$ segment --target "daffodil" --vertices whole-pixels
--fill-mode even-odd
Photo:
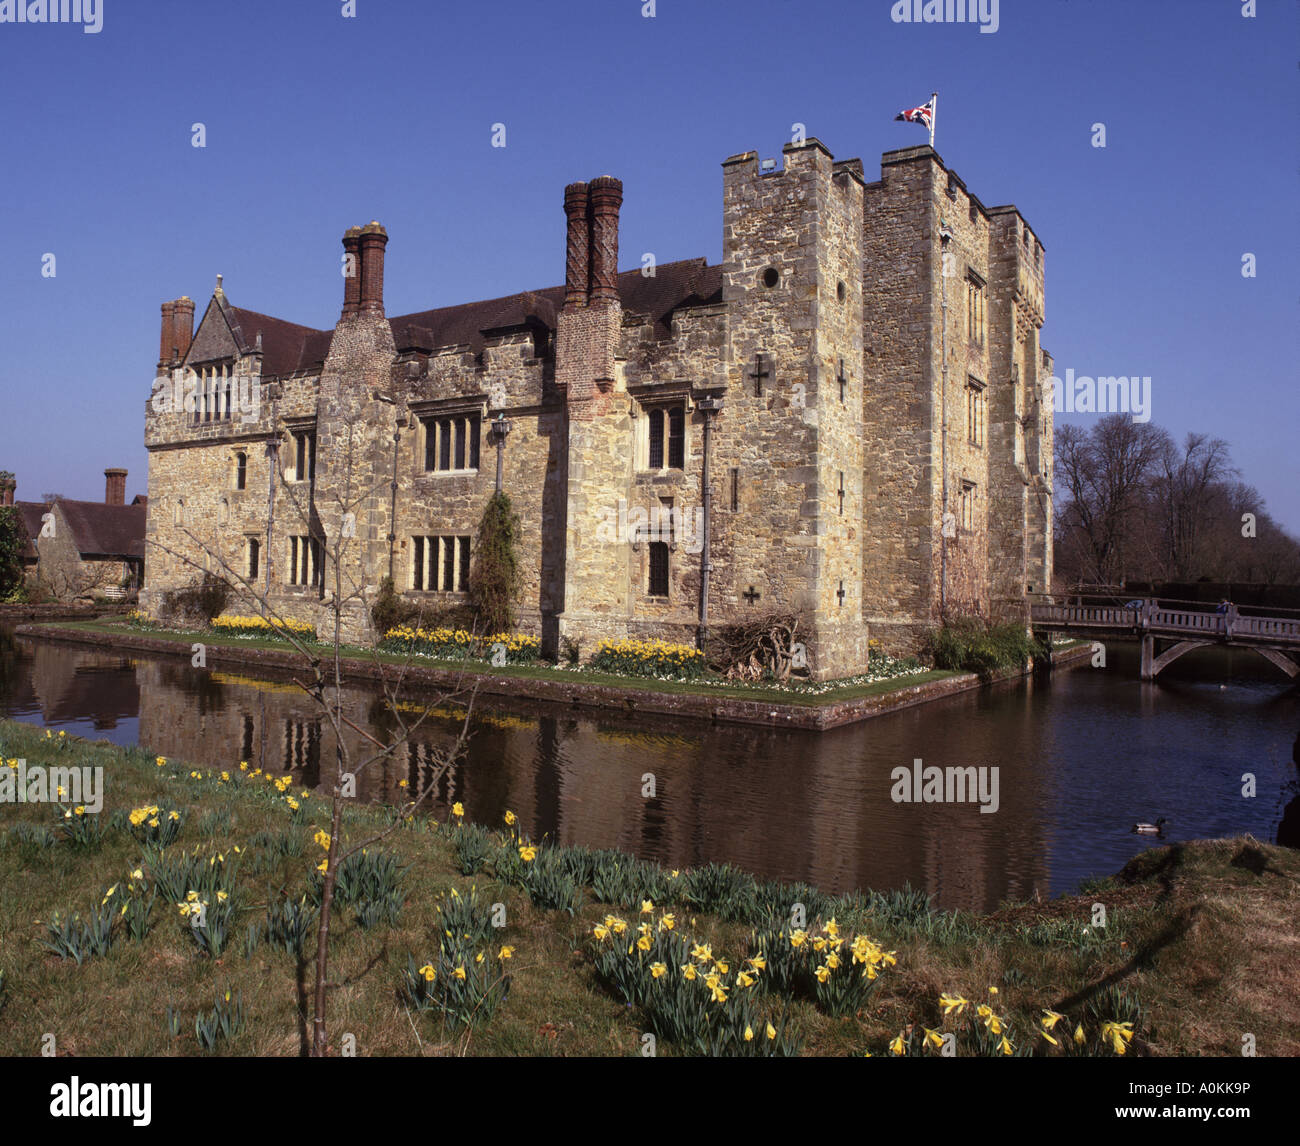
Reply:
[[[940,1005],[943,1007],[943,1012],[945,1016],[949,1015],[955,1012],[960,1015],[969,1004],[969,1000],[957,995],[941,994],[939,998]]]
[[[434,968],[431,964],[427,964],[419,969],[419,973],[424,977],[426,981],[432,982],[436,977],[436,972]]]
[[[661,962],[656,962],[651,965],[650,971],[653,979],[658,979],[667,973],[667,965]]]
[[[514,953],[514,947],[509,945],[500,947],[498,955],[498,959],[502,961],[510,959]]]
[[[457,802],[453,804],[452,810],[452,815],[459,817],[463,817],[465,814],[462,803]]]
[[[1101,1030],[1102,1040],[1109,1040],[1115,1054],[1122,1055],[1126,1054],[1127,1045],[1133,1037],[1134,1033],[1132,1022],[1124,1022],[1104,1021]]]
[[[905,1048],[904,1034],[900,1033],[890,1042],[889,1047],[890,1052],[897,1056],[903,1056]]]
[[[516,815],[511,811],[507,810],[504,817],[505,823],[509,826],[513,826],[517,821]]]

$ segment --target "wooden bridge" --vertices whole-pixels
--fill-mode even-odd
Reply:
[[[1113,596],[1032,597],[1029,616],[1033,629],[1082,637],[1091,636],[1141,640],[1141,680],[1153,680],[1170,664],[1193,649],[1214,644],[1253,649],[1293,679],[1300,674],[1300,611],[1229,606],[1222,613],[1206,603],[1152,598],[1135,598],[1125,602]]]

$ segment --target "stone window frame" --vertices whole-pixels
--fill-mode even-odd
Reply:
[[[987,311],[986,281],[972,269],[968,269],[966,277],[967,293],[967,340],[973,346],[984,348],[986,341]]]
[[[292,468],[285,468],[285,481],[291,484],[304,483],[314,483],[316,474],[316,449],[317,443],[316,424],[314,420],[304,422],[286,422],[292,448],[289,452],[289,462]],[[307,471],[305,475],[299,472],[299,458],[301,454]]]
[[[481,405],[457,410],[447,410],[419,415],[419,455],[422,474],[429,476],[439,476],[477,474],[481,467],[483,429],[484,419]],[[463,449],[464,466],[455,465],[458,447]],[[459,442],[464,424],[463,447]],[[431,450],[430,434],[434,434],[434,442]],[[445,454],[447,461],[446,467],[441,463]],[[431,456],[435,464],[431,468],[429,464]]]
[[[324,583],[324,548],[320,539],[307,534],[290,534],[286,540],[286,586],[295,589],[320,589]],[[301,576],[305,570],[306,580]]]
[[[694,407],[689,384],[664,385],[664,384],[628,388],[637,401],[632,408],[632,416],[636,420],[634,456],[636,473],[642,475],[667,475],[686,472],[692,444],[691,417]],[[680,408],[682,417],[681,466],[671,465],[671,440],[668,411]],[[663,441],[662,450],[663,464],[656,467],[650,466],[652,426],[655,420],[651,415],[657,411],[662,411]]]
[[[410,559],[408,563],[407,591],[424,594],[465,595],[468,591],[472,535],[450,534],[412,534],[411,539]],[[445,585],[449,564],[448,557],[453,587],[449,588]],[[431,550],[434,558],[431,562],[427,556]],[[430,585],[430,572],[434,574]]]
[[[975,533],[975,503],[977,499],[977,483],[968,479],[962,479],[960,484],[959,523],[961,531],[965,533]]]
[[[671,600],[671,558],[670,543],[663,541],[650,541],[647,545],[646,568],[646,596],[656,601],[666,602]],[[657,581],[661,576],[662,592],[656,592]]]
[[[244,563],[246,579],[251,582],[260,577],[263,571],[261,562],[262,539],[260,534],[246,534],[244,538]]]
[[[237,449],[232,452],[232,460],[234,471],[231,488],[235,491],[242,492],[247,490],[248,464],[248,451],[244,449]]]
[[[987,410],[986,384],[973,375],[968,375],[966,386],[967,408],[967,444],[980,449],[984,449],[986,438]]]
[[[487,394],[477,393],[444,399],[417,401],[409,404],[409,412],[415,423],[411,441],[410,463],[414,479],[475,476],[482,472],[483,438],[490,421]],[[479,465],[460,469],[426,469],[429,423],[442,420],[463,418],[474,415],[478,421],[478,430],[476,439],[467,433],[466,442],[466,463],[477,458]],[[453,437],[451,459],[454,463],[454,441]]]

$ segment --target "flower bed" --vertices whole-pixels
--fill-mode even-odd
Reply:
[[[540,655],[540,642],[537,637],[525,634],[498,633],[480,637],[462,629],[439,628],[429,630],[407,626],[399,626],[387,631],[379,647],[385,651],[456,660],[475,659],[487,660],[498,667],[504,664],[532,664]]]
[[[690,646],[657,640],[630,639],[600,641],[590,666],[599,671],[642,677],[684,679],[694,679],[705,671],[704,653]]]
[[[265,618],[258,616],[221,616],[213,619],[210,626],[215,632],[224,635],[259,637],[278,636],[286,632],[298,638],[314,641],[317,636],[315,626],[309,623],[290,619]]]

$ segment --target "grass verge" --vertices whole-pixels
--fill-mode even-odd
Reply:
[[[1115,877],[1048,903],[1007,905],[991,916],[933,912],[924,896],[906,891],[828,897],[811,888],[760,883],[728,867],[671,873],[625,856],[540,844],[529,860],[512,828],[495,831],[416,819],[385,840],[395,900],[356,898],[335,916],[328,1023],[333,1054],[350,1038],[361,1055],[635,1055],[646,1030],[667,1028],[647,961],[592,936],[610,918],[654,925],[672,911],[673,940],[710,947],[715,962],[699,961],[701,979],[726,958],[730,998],[709,1012],[716,1018],[750,1002],[737,974],[762,950],[768,959],[753,988],[759,1048],[768,1019],[805,1055],[940,1053],[926,1038],[955,1034],[957,1054],[1027,1054],[1240,1055],[1244,1033],[1254,1035],[1260,1055],[1300,1054],[1300,992],[1297,988],[1300,854],[1247,839],[1195,842],[1144,852]],[[29,725],[1,722],[0,756],[33,766],[103,767],[106,797],[96,832],[64,833],[86,819],[52,804],[0,803],[0,852],[5,892],[0,901],[0,1055],[36,1054],[49,1033],[61,1055],[298,1055],[305,1047],[315,933],[297,955],[285,924],[286,908],[310,905],[318,828],[327,823],[327,802],[232,767],[222,774],[140,751],[45,734]],[[485,923],[480,944],[488,967],[509,972],[509,992],[490,1020],[459,1028],[442,1009],[422,1009],[398,991],[408,968],[428,966],[455,974],[436,957],[453,897],[500,906],[500,928]],[[865,936],[894,959],[859,1003],[775,985],[796,904],[803,905],[807,948],[833,934]],[[227,870],[228,943],[206,954],[163,886],[191,856],[194,883],[218,856]],[[139,939],[130,936],[122,915],[105,950],[78,961],[49,950],[50,921],[91,916],[109,906],[159,893]],[[242,1005],[245,1020],[205,1051],[194,1020],[208,1016],[228,991]],[[390,808],[350,808],[344,834],[354,839],[389,821]],[[173,822],[180,833],[161,850],[140,840]],[[659,1055],[687,1053],[689,1041],[661,1037]],[[986,1007],[1009,1042],[1002,1046],[975,1008]],[[278,942],[266,933],[268,906],[276,908]],[[1096,903],[1106,907],[1106,927],[1091,925]],[[132,825],[132,810],[158,807]]]

